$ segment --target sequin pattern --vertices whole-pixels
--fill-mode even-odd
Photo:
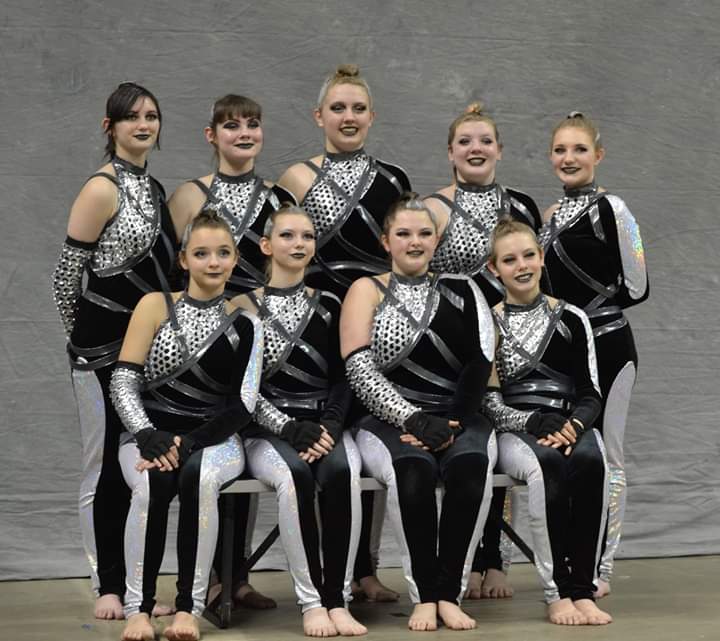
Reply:
[[[305,289],[302,288],[292,295],[277,295],[265,294],[263,301],[271,315],[263,320],[264,339],[265,343],[264,352],[264,369],[268,370],[274,367],[285,349],[288,342],[284,335],[277,331],[275,323],[280,323],[287,334],[292,336],[309,309],[308,298]]]
[[[91,250],[76,247],[65,242],[62,247],[61,253],[53,274],[53,298],[62,320],[67,337],[71,334],[74,327],[76,306],[82,290],[82,279],[84,268],[92,254]]]
[[[291,417],[280,410],[259,393],[254,414],[254,420],[262,427],[277,435],[280,435],[284,426],[287,421],[291,420]]]
[[[514,340],[508,340],[500,329],[501,340],[496,352],[496,365],[500,382],[503,383],[515,377],[522,368],[528,365],[527,359],[515,349],[515,341],[521,345],[527,353],[534,355],[547,331],[550,322],[551,312],[548,304],[544,302],[530,309],[514,310],[505,309],[504,318]]]
[[[454,201],[473,218],[488,229],[487,235],[478,229],[456,212],[451,211],[446,234],[442,242],[438,247],[431,263],[431,269],[443,272],[476,275],[486,263],[490,248],[490,233],[497,224],[497,212],[499,201],[497,189],[479,192],[469,191],[457,188]]]
[[[380,419],[401,428],[409,417],[420,409],[409,402],[398,392],[390,381],[380,372],[369,348],[355,353],[346,361],[346,370],[348,382],[358,397],[371,413]]]
[[[495,428],[498,432],[523,432],[528,419],[533,412],[529,411],[515,409],[505,404],[501,393],[497,391],[488,391],[483,398],[482,407],[482,412],[492,421]]]
[[[113,166],[117,175],[119,207],[115,217],[101,235],[91,261],[92,268],[99,275],[108,270],[113,270],[125,266],[133,259],[144,254],[152,245],[159,230],[159,218],[160,212],[156,210],[152,195],[151,178],[146,174],[138,174],[128,171],[120,164],[115,162]]]
[[[417,283],[408,284],[400,282],[392,275],[389,285],[389,290],[392,296],[386,297],[375,315],[372,330],[372,348],[374,357],[381,371],[393,362],[411,339],[415,331],[410,321],[401,309],[407,310],[418,323],[422,318],[429,303],[433,306],[429,318],[429,323],[438,309],[439,297],[436,291],[431,291],[430,279],[426,278]]]
[[[305,197],[302,204],[303,208],[311,215],[319,239],[330,231],[338,219],[346,209],[347,200],[337,193],[327,181],[321,180],[314,185]],[[370,167],[364,190],[359,196],[362,198],[374,181],[377,171],[371,164],[371,158],[364,153],[337,161],[325,156],[321,169],[327,177],[337,184],[348,196],[354,193],[364,172]]]
[[[184,337],[189,353],[193,353],[211,334],[225,317],[225,304],[222,298],[208,306],[195,304],[183,296],[175,304],[175,311],[179,325],[180,333]],[[170,323],[166,322],[161,326],[154,339],[145,364],[145,373],[148,381],[168,375],[183,364],[185,358],[181,345]]]
[[[146,413],[141,397],[141,391],[145,378],[141,372],[125,366],[118,365],[113,372],[110,385],[110,396],[114,407],[126,430],[134,434],[144,429],[154,427]]]
[[[247,211],[252,196],[255,190],[256,184],[255,179],[238,182],[223,181],[220,176],[216,175],[211,183],[210,190],[219,202],[223,204],[225,211],[220,210],[221,215],[225,218],[229,225],[236,244],[240,242],[243,237],[244,231],[254,223],[264,206],[268,190],[261,191],[252,211]]]
[[[588,206],[593,193],[585,193],[578,196],[565,196],[559,202],[559,206],[552,215],[551,220],[543,226],[538,234],[538,243],[547,250],[553,225],[558,228],[562,228],[571,222],[583,210]]]

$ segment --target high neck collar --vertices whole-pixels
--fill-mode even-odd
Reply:
[[[411,286],[415,286],[423,284],[429,281],[430,277],[429,271],[423,274],[418,276],[408,276],[399,274],[395,272],[391,272],[391,276],[398,284],[402,285]]]
[[[590,183],[579,187],[569,188],[564,188],[564,192],[566,197],[571,198],[576,198],[587,195],[593,194],[597,192],[597,185],[595,181]]]
[[[300,281],[299,283],[288,287],[274,287],[267,285],[264,288],[264,294],[268,296],[289,297],[294,295],[304,289],[305,285],[304,281]]]
[[[221,301],[224,302],[224,295],[222,294],[208,300],[200,300],[192,297],[186,289],[181,298],[184,302],[193,307],[200,309],[206,309],[218,305]]]
[[[218,170],[216,173],[217,177],[224,182],[229,183],[233,183],[237,184],[252,181],[255,177],[255,172],[254,168],[247,172],[237,175],[232,175],[223,173]]]
[[[333,162],[338,162],[355,159],[360,156],[365,154],[364,146],[359,149],[347,152],[333,152],[325,151],[325,157],[329,160]]]
[[[489,192],[493,190],[497,187],[497,183],[494,181],[487,185],[481,185],[472,183],[468,183],[457,180],[456,187],[459,190],[467,192],[478,193],[485,193]]]
[[[541,292],[533,301],[527,304],[515,304],[504,301],[504,308],[507,313],[519,312],[528,312],[535,309],[546,301],[545,295]]]
[[[136,165],[117,156],[112,157],[112,162],[119,165],[126,171],[133,174],[138,175],[147,175],[147,163],[142,167]]]

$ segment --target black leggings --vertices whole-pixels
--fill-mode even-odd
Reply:
[[[441,600],[460,603],[467,578],[467,569],[479,539],[490,501],[492,482],[492,468],[495,461],[495,438],[485,418],[478,416],[476,424],[457,435],[454,444],[440,453],[431,453],[400,441],[400,430],[369,416],[360,422],[357,439],[365,467],[372,476],[388,487],[388,506],[401,550],[403,563],[412,601],[416,603],[435,602]],[[445,485],[439,524],[437,516],[436,489],[439,480]]]

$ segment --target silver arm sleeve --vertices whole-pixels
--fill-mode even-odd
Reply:
[[[402,428],[405,421],[412,415],[421,410],[403,397],[377,367],[371,351],[369,347],[352,354],[346,361],[346,372],[349,383],[355,393],[369,411],[378,418],[398,427]]]
[[[482,411],[493,423],[494,427],[497,432],[524,432],[528,418],[535,412],[530,411],[520,410],[510,407],[505,404],[501,393],[496,390],[492,390],[486,392],[483,398]]]
[[[616,196],[609,194],[608,199],[614,212],[617,229],[619,248],[623,271],[624,284],[631,298],[636,300],[644,296],[647,290],[647,274],[644,249],[638,225],[634,217],[623,200]]]
[[[111,400],[123,424],[128,431],[135,434],[141,430],[154,427],[146,413],[141,397],[140,391],[145,379],[143,371],[123,364],[118,364],[112,374],[110,386],[110,392]]]
[[[256,317],[248,313],[244,315],[252,321],[253,329],[253,343],[241,386],[240,393],[243,402],[249,413],[253,414],[260,396],[258,391],[262,372],[264,343],[262,322]]]
[[[65,329],[66,334],[69,338],[74,328],[76,306],[82,290],[82,278],[84,269],[92,254],[92,249],[79,247],[71,244],[66,240],[63,244],[61,253],[52,276],[53,297]]]
[[[260,394],[257,394],[257,402],[255,406],[254,418],[258,425],[279,436],[286,422],[292,418],[280,410]]]

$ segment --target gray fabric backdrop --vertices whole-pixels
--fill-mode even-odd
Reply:
[[[211,153],[201,134],[213,99],[229,91],[248,94],[263,104],[266,146],[258,168],[262,176],[276,178],[288,164],[320,152],[322,140],[310,116],[321,81],[340,62],[358,62],[372,86],[378,115],[366,148],[379,157],[404,166],[417,190],[425,193],[449,181],[445,144],[448,122],[471,101],[481,97],[497,119],[505,145],[498,180],[529,192],[543,208],[560,194],[546,157],[551,126],[568,111],[579,108],[597,118],[608,151],[599,173],[601,183],[625,198],[642,227],[651,279],[651,300],[630,313],[641,361],[626,442],[630,494],[621,557],[720,553],[720,484],[715,375],[720,366],[718,317],[718,163],[720,5],[712,2],[582,2],[376,1],[195,2],[4,0],[0,9],[0,183],[1,197],[0,314],[0,460],[0,579],[86,575],[75,508],[79,465],[79,434],[60,325],[50,297],[49,279],[64,233],[69,208],[84,179],[102,163],[100,123],[107,94],[122,80],[140,81],[158,95],[165,116],[161,150],[151,156],[151,169],[170,192],[182,181],[209,172]],[[386,562],[395,561],[388,536]]]

